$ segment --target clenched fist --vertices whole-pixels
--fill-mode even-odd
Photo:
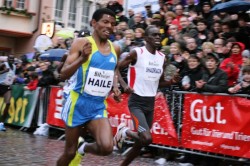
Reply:
[[[87,41],[83,44],[81,53],[81,57],[83,60],[83,62],[85,62],[89,59],[88,58],[92,51],[92,44],[88,41]]]

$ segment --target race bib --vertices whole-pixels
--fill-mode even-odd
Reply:
[[[90,67],[89,70],[87,78],[84,89],[84,93],[85,92],[91,95],[95,96],[99,96],[103,97],[107,96],[111,89],[113,84],[113,81],[114,71],[106,70]]]
[[[162,72],[162,64],[159,62],[154,60],[146,61],[145,59],[144,75],[144,79],[150,81],[158,81],[160,79]]]

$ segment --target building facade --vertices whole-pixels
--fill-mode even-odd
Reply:
[[[37,38],[41,33],[42,24],[46,22],[54,22],[56,26],[55,27],[55,32],[60,28],[72,28],[76,30],[80,30],[84,28],[90,29],[89,23],[91,18],[90,17],[94,11],[102,6],[106,5],[109,0],[0,0],[0,56],[12,54],[18,57],[28,53],[35,52],[34,45]],[[55,36],[51,37],[52,41],[56,41]]]

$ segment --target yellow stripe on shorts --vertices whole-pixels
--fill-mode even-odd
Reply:
[[[79,97],[79,94],[72,90],[71,92],[70,90],[70,96],[72,103],[70,107],[70,111],[68,117],[68,126],[72,126],[73,116],[75,108],[76,103]]]

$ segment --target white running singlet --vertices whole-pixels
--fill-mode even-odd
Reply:
[[[152,54],[147,50],[145,46],[143,47],[135,48],[135,50],[137,54],[137,60],[135,64],[129,66],[128,75],[128,84],[134,91],[134,93],[140,96],[147,97],[153,97],[156,95],[159,83],[160,78],[163,72],[163,67],[165,56],[164,54],[158,51],[157,50],[155,54]]]

